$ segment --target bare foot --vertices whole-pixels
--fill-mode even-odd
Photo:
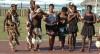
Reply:
[[[84,48],[83,48],[79,51],[84,52]]]

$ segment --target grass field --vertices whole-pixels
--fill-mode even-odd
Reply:
[[[26,24],[26,17],[20,17],[20,25],[19,29],[20,33],[21,34],[20,39],[23,40],[25,39],[27,35]],[[0,16],[0,40],[7,40],[8,39],[7,32],[4,32],[3,27],[4,17],[2,16]],[[42,26],[43,34],[46,34],[45,33],[45,27],[44,29],[45,23],[43,21]],[[43,35],[43,37],[47,37],[44,35]]]
[[[20,38],[21,40],[25,40],[26,36],[27,36],[26,23],[25,24],[26,20],[26,17],[20,17],[20,22],[21,22],[19,30],[21,35]],[[7,33],[3,31],[3,25],[4,17],[2,16],[0,16],[0,40],[7,40],[8,38]],[[45,35],[46,30],[45,32],[45,22],[42,21],[42,28],[43,38],[46,39],[48,39],[46,38],[49,36]],[[80,37],[80,32],[83,24],[81,23],[78,24],[79,28],[78,37]],[[98,31],[97,27],[100,27],[100,23],[96,23],[95,26],[96,24],[96,33]]]

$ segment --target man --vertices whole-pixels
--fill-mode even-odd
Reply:
[[[28,35],[27,40],[28,49],[30,50],[32,47],[32,32],[33,28],[32,21],[33,15],[32,14],[36,12],[34,12],[35,8],[35,2],[36,1],[32,0],[30,2],[30,9],[29,7],[28,11],[27,24]]]
[[[29,22],[28,26],[29,30],[28,28],[29,32],[28,31],[29,35],[27,39],[30,41],[27,41],[31,44],[29,45],[32,50],[32,48],[37,51],[39,50],[39,44],[40,46],[42,32],[41,25],[41,21],[43,17],[43,16],[45,13],[41,10],[39,5],[35,5],[35,1],[31,1],[30,4],[31,4],[31,8],[29,9],[28,18],[28,22]],[[36,44],[36,48],[35,46]]]
[[[10,44],[12,50],[15,51],[15,46],[16,46],[16,44],[19,45],[18,36],[20,36],[19,32],[18,32],[18,26],[17,23],[15,23],[16,20],[15,19],[13,16],[14,13],[16,13],[16,15],[15,16],[18,14],[16,13],[16,5],[14,4],[11,5],[11,11],[6,14],[6,17],[4,21],[4,31],[7,31],[9,37],[9,44]],[[15,20],[15,21],[14,21]]]

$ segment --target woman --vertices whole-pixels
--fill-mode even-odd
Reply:
[[[7,32],[9,37],[9,44],[13,52],[14,50],[15,52],[15,48],[16,44],[19,45],[18,36],[20,35],[18,31],[18,27],[16,23],[13,21],[11,12],[8,12],[5,19],[4,24],[4,28]],[[13,6],[14,7],[15,7],[14,3]],[[15,10],[14,8],[13,10]],[[11,4],[11,6],[12,6],[12,5]]]
[[[61,48],[63,51],[65,42],[65,36],[67,35],[65,35],[67,32],[67,19],[68,15],[66,14],[67,10],[66,6],[65,8],[64,6],[61,11],[58,15],[58,33],[59,39],[61,42]]]
[[[90,49],[92,41],[92,37],[95,33],[94,23],[96,22],[96,17],[94,13],[92,11],[92,6],[91,5],[87,5],[87,10],[83,17],[84,17],[83,21],[84,23],[83,28],[81,33],[82,37],[82,46],[81,51],[84,52],[85,45],[86,37],[88,37],[88,51],[90,51]]]
[[[72,51],[75,47],[76,41],[76,37],[78,30],[78,25],[77,24],[80,19],[80,15],[77,11],[77,9],[75,5],[71,5],[72,8],[70,9],[73,10],[69,12],[68,17],[68,31],[69,35],[68,39],[69,51]]]
[[[45,18],[46,26],[46,31],[49,36],[49,46],[50,46],[49,50],[53,50],[53,47],[56,34],[57,21],[57,17],[55,12],[54,11],[54,4],[50,4],[49,7],[49,11],[47,13],[47,17]]]

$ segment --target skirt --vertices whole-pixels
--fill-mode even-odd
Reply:
[[[78,26],[76,25],[72,25],[74,24],[68,26],[68,31],[69,35],[71,33],[77,33],[78,31]]]
[[[50,36],[56,36],[57,34],[57,25],[47,25],[46,23],[45,27],[46,25],[46,30],[47,34],[50,34]]]
[[[65,40],[65,37],[67,33],[67,26],[59,27],[58,25],[58,36],[60,41],[63,40]]]
[[[81,35],[90,37],[94,35],[95,35],[95,29],[94,25],[86,25],[84,24],[81,34]]]

